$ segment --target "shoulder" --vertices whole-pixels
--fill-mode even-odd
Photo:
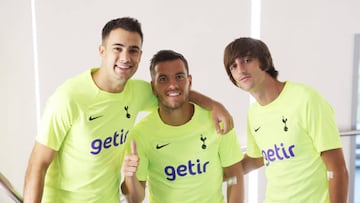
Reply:
[[[300,102],[308,106],[308,107],[324,109],[329,108],[330,108],[332,112],[332,108],[330,104],[326,99],[326,98],[322,96],[318,90],[305,84],[299,83],[289,82],[289,89],[288,98],[290,98],[295,102],[293,103]]]
[[[292,95],[291,98],[297,98],[301,97],[303,101],[306,100],[315,100],[319,99],[323,100],[324,99],[318,90],[308,85],[301,83],[295,82],[291,82],[287,81],[286,83],[285,90],[286,91],[288,95]]]
[[[194,103],[192,103],[194,106],[194,116],[192,116],[196,118],[199,119],[197,118],[206,119],[210,119],[211,121],[212,111],[210,111]]]
[[[126,84],[124,92],[124,94],[137,95],[139,95],[143,97],[147,95],[152,95],[152,91],[150,83],[146,81],[137,79],[129,79]]]
[[[96,88],[96,87],[92,79],[91,74],[91,70],[88,70],[84,72],[69,79],[68,79],[62,84],[58,87],[56,89],[49,99],[67,103],[76,100],[83,100],[81,99],[87,100],[97,93]]]
[[[296,91],[300,93],[309,94],[319,94],[319,92],[312,87],[306,84],[297,82],[293,82],[287,81],[286,84],[286,88],[287,88],[292,91]]]
[[[126,85],[130,87],[134,87],[147,88],[151,88],[151,86],[149,82],[143,80],[137,79],[130,79],[128,80]]]
[[[191,119],[190,125],[187,125],[191,127],[189,128],[194,128],[203,129],[210,128],[215,130],[215,126],[213,125],[212,116],[212,111],[210,111],[196,104],[192,104],[194,105],[194,113],[192,118]]]

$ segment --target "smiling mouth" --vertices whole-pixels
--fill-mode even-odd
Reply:
[[[129,69],[133,67],[129,65],[124,65],[118,66],[120,65],[115,65],[115,68],[124,69]]]
[[[181,94],[178,92],[170,92],[172,93],[168,93],[167,96],[174,97],[178,96]]]
[[[132,66],[129,65],[125,66],[121,66],[115,65],[114,67],[114,71],[118,73],[124,72],[128,72],[132,70]]]

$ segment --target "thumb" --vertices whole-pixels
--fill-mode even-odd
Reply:
[[[137,154],[136,142],[133,140],[131,142],[131,154]]]

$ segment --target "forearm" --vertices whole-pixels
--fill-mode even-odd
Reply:
[[[208,110],[213,110],[213,105],[215,101],[208,97],[195,91],[191,90],[189,94],[189,97],[190,101]]]
[[[329,173],[328,178],[329,176],[329,187],[330,203],[346,203],[347,201],[348,187],[348,174],[346,169],[342,169],[344,170],[328,172]]]
[[[45,172],[41,170],[37,170],[30,167],[27,171],[26,174],[24,186],[24,203],[40,203],[42,198],[43,190],[44,186]]]
[[[123,195],[124,193],[127,197],[127,198],[130,203],[139,203],[143,201],[145,196],[145,183],[140,183],[142,182],[138,181],[136,177],[132,176],[130,177],[125,177],[125,180],[121,187],[122,189]]]
[[[224,176],[226,181],[227,187],[227,202],[230,203],[243,203],[244,201],[244,179],[242,166],[240,161],[228,167],[224,167]]]
[[[329,184],[329,190],[330,202],[333,203],[346,203],[347,199],[348,189],[348,172],[347,170],[345,161],[341,147],[336,149],[333,149],[321,152],[321,157],[323,160],[327,168]]]
[[[228,182],[227,195],[227,202],[230,203],[243,203],[244,201],[244,185],[243,176],[238,176],[235,183],[232,181]],[[230,182],[230,186],[229,184]]]

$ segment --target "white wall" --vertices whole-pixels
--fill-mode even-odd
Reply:
[[[33,142],[33,137],[36,133],[35,98],[35,91],[33,59],[32,45],[31,22],[31,10],[30,1],[26,0],[20,0],[14,1],[10,0],[2,1],[0,3],[0,68],[1,72],[0,77],[0,88],[1,92],[0,107],[1,105],[0,127],[1,131],[0,136],[0,171],[7,176],[18,190],[22,192],[22,186],[25,168],[27,161]],[[0,186],[0,202],[11,202],[4,194]]]
[[[305,83],[312,86],[320,92],[331,104],[334,107],[336,120],[341,131],[346,131],[351,129],[352,123],[351,113],[357,109],[351,109],[352,103],[352,91],[354,39],[355,33],[360,33],[360,26],[359,22],[360,16],[360,1],[353,0],[333,1],[324,0],[314,1],[309,0],[303,1],[295,1],[279,0],[277,1],[262,1],[262,39],[269,44],[274,60],[275,65],[280,72],[279,78],[283,80],[291,80]],[[350,160],[351,155],[355,153],[354,149],[349,148],[352,145],[350,136],[342,139],[344,147],[344,153],[346,157],[346,161],[351,173],[354,173],[353,164]]]
[[[123,16],[132,16],[138,18],[142,24],[144,33],[144,53],[140,67],[135,77],[149,80],[148,66],[150,57],[160,49],[173,49],[182,53],[188,58],[193,79],[193,88],[225,104],[233,114],[241,143],[245,145],[245,133],[246,113],[249,101],[248,95],[233,86],[227,78],[222,62],[223,49],[226,44],[237,37],[250,35],[250,0],[202,1],[184,1],[151,0],[140,2],[136,1],[94,0],[65,0],[59,1],[35,0],[37,29],[40,95],[41,112],[47,98],[64,80],[89,68],[98,66],[100,62],[97,50],[101,39],[101,29],[108,20]],[[351,106],[353,55],[353,35],[360,32],[360,25],[357,21],[360,17],[360,2],[355,0],[331,1],[320,0],[315,2],[311,0],[295,1],[280,0],[276,1],[262,1],[261,38],[268,44],[273,56],[275,65],[280,72],[279,79],[290,80],[309,84],[321,92],[334,107],[339,128],[347,131],[351,126]],[[0,135],[0,169],[13,183],[18,190],[22,192],[24,172],[36,132],[36,107],[31,19],[31,5],[29,0],[1,0],[0,5],[1,16],[0,49],[0,62],[2,73],[0,77],[0,87],[4,95],[0,101],[5,116],[0,117],[1,128],[6,130]],[[260,173],[260,194],[264,188],[263,173]],[[263,195],[259,194],[259,201],[263,200]],[[343,139],[345,147],[349,142]],[[0,202],[5,198],[0,194]],[[346,151],[347,156],[352,152]]]

